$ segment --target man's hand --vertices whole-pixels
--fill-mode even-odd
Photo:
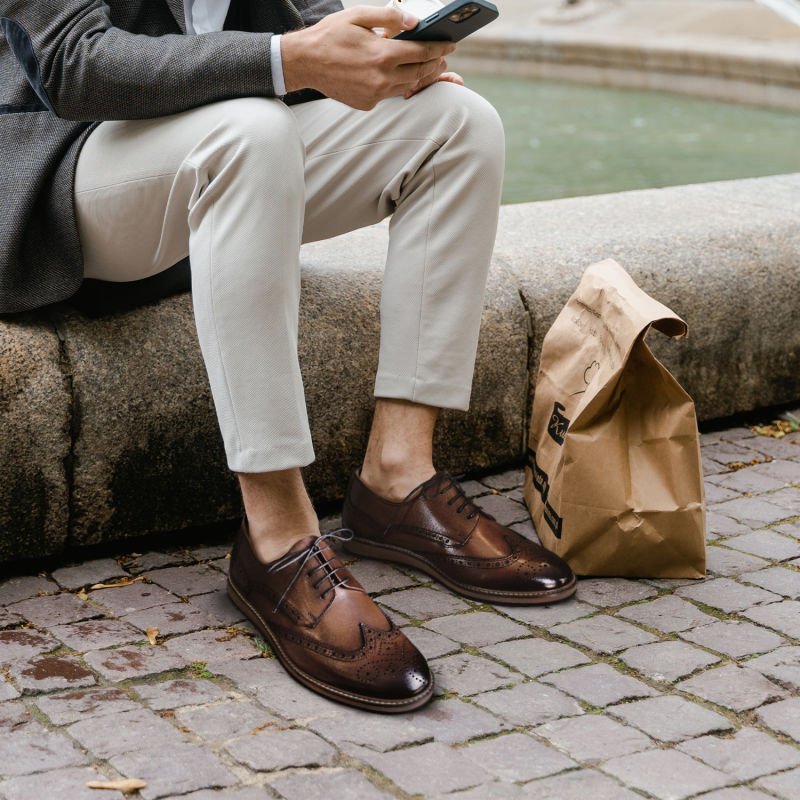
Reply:
[[[382,100],[392,96],[408,96],[439,80],[446,72],[445,56],[455,50],[455,45],[447,42],[421,42],[394,40],[377,36],[371,29],[409,30],[417,26],[417,19],[397,9],[359,6],[329,15],[315,25],[300,31],[284,34],[281,40],[281,51],[286,89],[290,92],[303,88],[313,88],[356,109],[369,110]]]

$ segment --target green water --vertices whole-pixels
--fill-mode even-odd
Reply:
[[[467,84],[490,100],[499,111],[506,127],[508,154],[503,202],[513,203],[800,171],[800,115],[662,93],[584,86],[521,79],[466,75]]]

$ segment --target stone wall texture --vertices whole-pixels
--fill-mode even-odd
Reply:
[[[470,412],[443,414],[436,441],[438,465],[456,472],[484,469],[519,457],[524,451],[526,422],[543,336],[589,264],[607,257],[616,258],[646,291],[687,319],[690,339],[675,343],[653,333],[650,344],[692,395],[703,420],[800,399],[800,225],[800,174],[504,207],[487,292]],[[68,547],[175,531],[237,518],[242,508],[235,477],[229,473],[196,334],[190,295],[185,293],[130,311],[90,319],[67,304],[0,321],[0,562],[53,554]],[[357,466],[367,438],[379,338],[379,297],[388,230],[381,225],[304,248],[300,354],[317,460],[305,473],[311,494],[321,506],[340,499],[350,470]]]

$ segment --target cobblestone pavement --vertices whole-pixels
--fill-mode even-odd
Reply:
[[[86,781],[132,777],[146,781],[141,798],[183,797],[198,800],[440,798],[464,799],[629,800],[633,798],[739,800],[800,797],[800,433],[773,440],[741,428],[702,436],[709,512],[709,576],[704,582],[582,579],[576,599],[547,608],[489,607],[458,598],[413,571],[364,560],[353,571],[431,660],[439,697],[425,709],[402,717],[385,717],[343,708],[311,694],[288,678],[224,595],[227,546],[217,545],[103,558],[0,582],[0,796],[5,800],[111,800],[123,794],[86,788]],[[467,488],[500,521],[532,535],[521,497],[521,472],[513,471],[467,483]]]

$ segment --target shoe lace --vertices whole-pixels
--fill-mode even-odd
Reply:
[[[444,495],[453,490],[453,496],[447,500],[447,504],[451,506],[458,503],[455,509],[458,514],[465,513],[467,519],[473,519],[480,515],[489,516],[466,495],[465,491],[456,478],[446,473],[435,476],[435,478],[430,484],[438,484],[437,494]]]
[[[340,574],[340,570],[347,570],[344,564],[333,567],[322,549],[322,544],[334,540],[342,542],[351,540],[354,535],[352,530],[345,528],[340,528],[321,535],[308,547],[304,550],[286,555],[272,564],[268,569],[269,573],[278,572],[297,563],[297,569],[274,608],[273,613],[278,611],[291,590],[305,570],[308,563],[313,557],[318,556],[320,563],[306,572],[309,578],[321,569],[324,573],[312,584],[314,589],[318,589],[322,583],[328,580],[330,584],[320,593],[320,599],[324,599],[326,595],[338,586],[354,588],[347,583],[347,578]]]

